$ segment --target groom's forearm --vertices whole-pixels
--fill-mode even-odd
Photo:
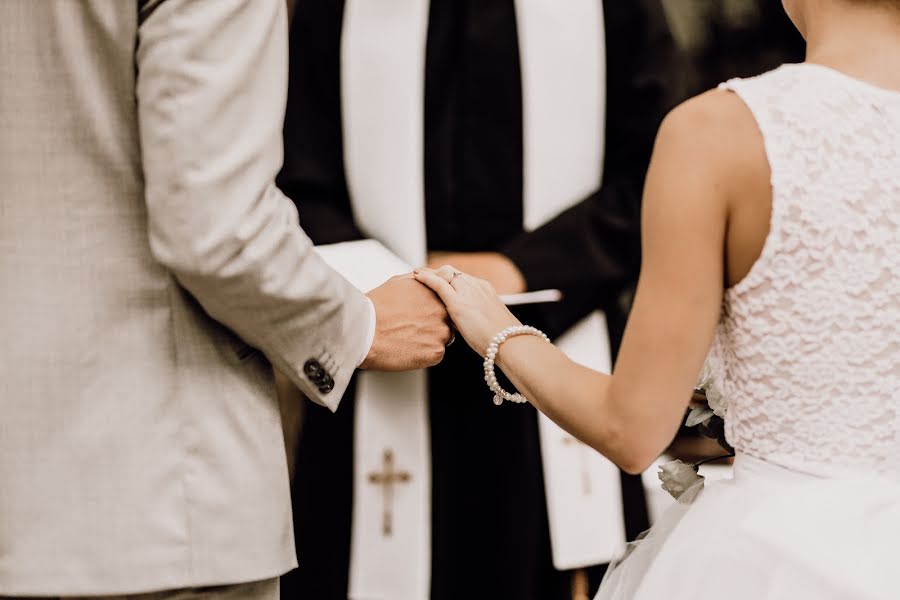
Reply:
[[[314,251],[311,240],[298,228],[296,208],[273,184],[281,162],[281,129],[286,91],[286,27],[283,0],[261,0],[251,4],[238,0],[198,3],[191,0],[167,0],[141,21],[137,54],[137,94],[142,160],[151,249],[159,262],[166,266],[212,317],[264,352],[271,362],[310,398],[334,409],[364,352],[372,310],[364,296],[324,263]]]

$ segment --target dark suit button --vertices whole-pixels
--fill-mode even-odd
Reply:
[[[327,394],[334,389],[334,382],[332,378],[328,377],[323,383],[319,385],[319,391],[323,394]]]
[[[304,372],[306,376],[314,381],[321,377],[324,371],[323,371],[322,367],[318,361],[311,359],[306,362],[304,366]]]

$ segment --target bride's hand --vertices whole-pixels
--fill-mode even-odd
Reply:
[[[503,329],[521,324],[502,302],[491,285],[485,281],[460,272],[450,266],[444,266],[437,269],[422,269],[414,273],[415,278],[436,292],[445,304],[449,314],[459,332],[476,352],[483,356],[492,338]]]

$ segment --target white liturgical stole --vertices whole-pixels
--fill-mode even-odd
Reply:
[[[362,289],[371,289],[389,277],[426,263],[423,138],[425,61],[429,0],[346,0],[342,44],[342,92],[346,176],[356,223],[371,240],[319,248],[325,258]],[[427,389],[424,372],[396,374],[361,372],[356,398],[354,497],[349,598],[353,600],[427,600],[430,594],[431,538],[431,476]],[[523,92],[524,162],[524,227],[535,229],[599,188],[602,174],[605,102],[605,32],[601,0],[516,0]],[[541,415],[540,432],[554,565],[562,570],[604,563],[615,557],[625,539],[618,469],[603,457],[578,443]],[[555,342],[576,361],[607,373],[610,369],[608,338],[603,313],[592,314]]]

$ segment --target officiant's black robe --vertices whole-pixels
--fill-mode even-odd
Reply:
[[[431,251],[502,251],[521,269],[530,289],[560,288],[567,299],[561,304],[528,311],[520,317],[556,336],[598,307],[607,312],[615,349],[624,323],[623,299],[636,281],[640,262],[639,219],[643,181],[658,124],[679,95],[680,65],[658,0],[608,0],[605,4],[608,72],[605,159],[602,188],[535,232],[523,233],[522,179],[523,161],[522,101],[514,0],[432,0],[426,54],[424,138],[427,243]],[[450,348],[444,362],[429,373],[433,493],[432,599],[490,598],[544,600],[571,598],[571,574],[557,572],[552,565],[536,413],[530,406],[494,406],[481,375],[480,359],[461,342]],[[292,26],[289,99],[285,127],[285,163],[278,184],[298,204],[301,225],[318,245],[365,238],[353,222],[343,164],[339,56],[343,0],[299,0]],[[294,498],[299,569],[283,579],[283,598],[328,600],[346,598],[351,528],[354,390],[349,390],[336,416],[310,404],[298,450]],[[622,476],[626,526],[630,538],[647,527],[647,515],[640,478]]]

